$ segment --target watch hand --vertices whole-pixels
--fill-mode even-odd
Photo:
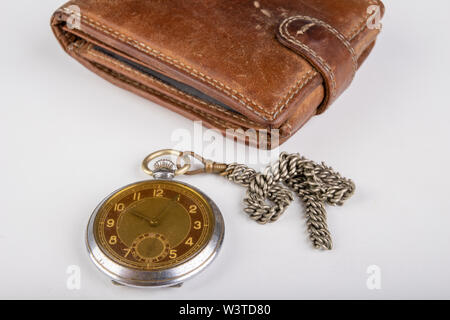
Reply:
[[[159,220],[168,210],[168,209],[172,207],[172,205],[176,203],[177,196],[170,201],[157,216],[152,218],[148,217],[140,212],[134,209],[131,209],[130,212],[132,214],[149,222],[152,227],[154,227],[158,225],[160,221]]]
[[[147,221],[151,224],[153,224],[153,223],[152,219],[146,216],[138,211],[134,209],[131,209],[130,212],[132,214]]]
[[[152,223],[157,224],[161,221],[158,220],[163,216],[164,216],[167,211],[169,211],[168,209],[172,207],[173,205],[177,203],[176,200],[179,197],[177,196],[172,199],[171,200],[156,217],[152,218],[151,221]]]

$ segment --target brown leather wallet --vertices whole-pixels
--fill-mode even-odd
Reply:
[[[384,12],[384,5],[378,0],[263,0],[255,1],[233,0],[220,1],[204,0],[189,1],[183,0],[159,1],[153,0],[73,0],[54,12],[51,23],[54,33],[66,52],[92,71],[115,84],[169,108],[193,120],[201,120],[207,127],[219,129],[223,133],[230,129],[240,132],[252,129],[277,133],[280,143],[285,141],[313,116],[322,112],[349,86],[357,70],[373,48],[379,29],[371,19],[381,18]],[[248,135],[244,134],[241,138],[248,140]]]

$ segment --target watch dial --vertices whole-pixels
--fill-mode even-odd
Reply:
[[[107,199],[99,209],[94,224],[94,234],[97,242],[104,253],[120,265],[136,269],[149,271],[167,269],[183,263],[192,258],[205,247],[211,238],[214,226],[214,217],[212,209],[207,200],[199,193],[193,189],[180,183],[169,181],[146,181],[129,186],[117,192]]]

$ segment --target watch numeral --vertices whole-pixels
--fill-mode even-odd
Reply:
[[[133,195],[133,200],[136,201],[140,200],[141,198],[141,193],[139,192],[135,193]]]
[[[125,256],[124,254],[125,259],[131,252],[131,249],[129,248],[124,248],[126,249],[122,249],[125,251]]]
[[[193,241],[192,237],[190,237],[186,240],[185,244],[191,246],[193,246]]]
[[[173,249],[171,250],[170,251],[169,258],[171,259],[175,259],[177,256],[177,250]]]
[[[117,244],[117,236],[111,236],[109,240],[109,244],[113,245]]]
[[[189,208],[189,212],[190,214],[194,214],[197,213],[197,206],[195,205],[191,205]]]
[[[115,223],[114,219],[108,219],[106,224],[108,228],[110,228],[114,227]]]
[[[155,189],[153,193],[153,196],[156,197],[163,197],[164,191],[163,189]]]
[[[202,225],[201,221],[195,221],[194,224],[194,229],[197,230],[201,229],[202,227]]]
[[[116,203],[114,207],[114,211],[119,212],[123,211],[125,209],[125,205],[122,203]]]

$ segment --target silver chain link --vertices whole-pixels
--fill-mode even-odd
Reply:
[[[247,188],[247,192],[244,201],[246,213],[254,220],[259,223],[264,224],[276,221],[282,215],[293,199],[292,193],[288,188],[294,191],[302,201],[305,206],[307,226],[310,238],[315,248],[332,250],[332,241],[327,222],[325,203],[332,205],[341,205],[355,192],[355,184],[350,180],[345,178],[323,163],[318,164],[297,154],[282,153],[277,162],[265,169],[263,173],[258,173],[253,169],[241,164],[232,164],[228,165],[223,175],[232,181]],[[266,200],[272,201],[272,205],[268,204]]]

